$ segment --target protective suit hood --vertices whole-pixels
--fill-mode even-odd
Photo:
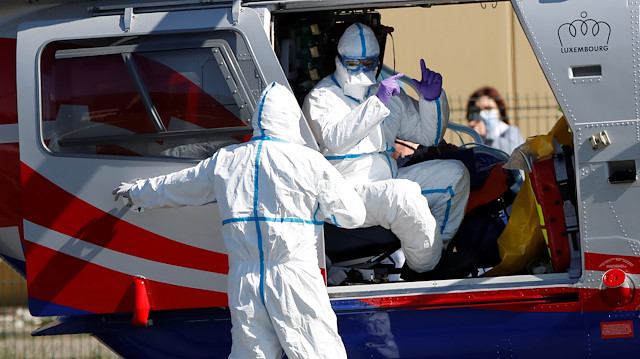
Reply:
[[[338,43],[338,53],[342,56],[359,58],[372,57],[378,57],[380,49],[377,39],[371,28],[361,23],[354,23],[345,30]],[[345,95],[361,101],[365,99],[368,94],[369,87],[377,82],[375,81],[376,71],[363,72],[362,70],[356,71],[351,71],[344,67],[338,57],[336,57],[336,69],[334,76],[339,85],[343,90]]]
[[[364,24],[358,23],[354,23],[346,29],[338,43],[338,51],[340,55],[352,57],[375,57],[379,56],[380,48],[376,37],[372,29]]]
[[[304,145],[304,141],[301,134],[300,127],[300,122],[302,118],[302,113],[293,94],[285,87],[279,83],[273,82],[265,88],[261,95],[253,115],[252,122],[254,130],[253,137],[269,137],[281,139],[292,143]]]

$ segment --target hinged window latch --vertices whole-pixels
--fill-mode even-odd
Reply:
[[[123,16],[124,29],[125,33],[130,31],[133,19],[135,16],[133,12],[133,8],[131,7],[126,7]]]

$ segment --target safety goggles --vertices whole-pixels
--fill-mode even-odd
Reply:
[[[364,72],[368,72],[373,70],[377,67],[379,62],[378,57],[364,57],[366,58],[355,57],[341,56],[340,59],[344,67],[351,71],[356,71],[363,70]]]

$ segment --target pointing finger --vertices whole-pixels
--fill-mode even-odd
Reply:
[[[426,80],[425,75],[426,75],[428,70],[425,63],[424,59],[421,59],[420,63],[421,65],[422,81],[424,81]]]

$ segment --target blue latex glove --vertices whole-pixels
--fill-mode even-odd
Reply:
[[[404,75],[401,72],[395,75],[385,79],[380,82],[378,90],[376,95],[385,106],[386,106],[390,98],[400,93],[400,87],[396,79],[400,78]]]
[[[422,80],[420,82],[412,78],[412,82],[425,99],[431,101],[438,99],[440,96],[442,88],[442,76],[438,73],[434,72],[427,68],[423,59],[421,61]]]

